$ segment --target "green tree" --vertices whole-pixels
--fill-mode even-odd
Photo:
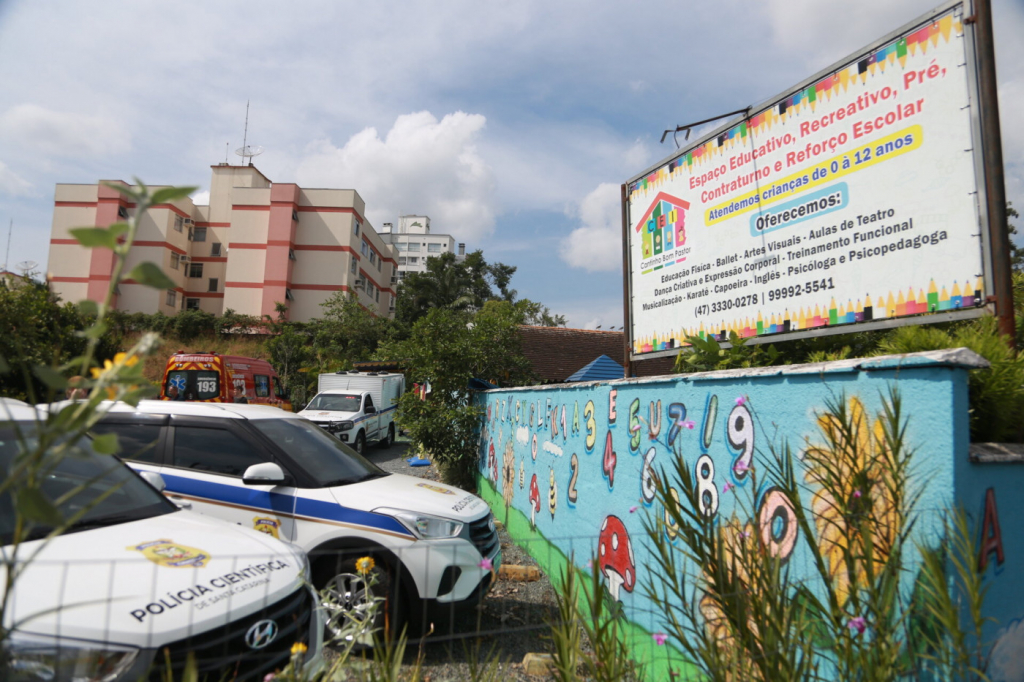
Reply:
[[[353,362],[369,360],[381,341],[394,334],[394,322],[386,317],[380,316],[360,305],[355,294],[351,292],[339,291],[321,305],[324,311],[323,317],[309,324],[312,331],[313,350],[320,372],[351,368]]]
[[[1012,206],[1012,202],[1007,202],[1007,228],[1010,240],[1010,250],[1011,266],[1014,271],[1019,271],[1024,270],[1024,249],[1016,244],[1015,238],[1018,234],[1017,227],[1009,220],[1012,218],[1020,218],[1019,212]]]
[[[279,302],[276,305],[276,316],[264,315],[264,322],[271,334],[263,346],[270,358],[271,363],[278,373],[283,383],[288,390],[299,388],[292,397],[293,402],[305,402],[304,382],[298,380],[311,359],[309,336],[304,324],[287,321],[287,306]]]
[[[414,444],[429,452],[447,482],[469,489],[475,489],[476,443],[481,411],[470,402],[469,381],[475,377],[503,385],[519,385],[533,382],[531,367],[521,350],[518,329],[524,318],[527,305],[495,300],[485,303],[477,313],[443,307],[429,309],[414,325],[407,339],[385,341],[378,350],[378,359],[405,361],[408,384],[429,384],[430,390],[422,400],[417,391],[407,392],[400,401],[399,424],[409,432]]]
[[[484,258],[482,251],[478,250],[469,254],[460,262],[453,253],[445,253],[428,259],[426,273],[411,273],[400,283],[397,296],[396,317],[401,324],[411,326],[431,309],[444,308],[460,311],[477,311],[489,300],[515,301],[517,291],[508,287],[516,267],[500,263],[488,264]]]
[[[77,307],[69,303],[61,303],[60,298],[50,291],[48,285],[31,280],[0,281],[0,326],[5,332],[0,338],[0,357],[5,358],[11,371],[0,374],[0,395],[21,399],[43,399],[48,387],[32,369],[41,366],[60,366],[84,351],[87,342],[82,332],[90,325],[90,319]],[[96,354],[100,362],[113,357],[116,347],[102,339],[97,345]]]

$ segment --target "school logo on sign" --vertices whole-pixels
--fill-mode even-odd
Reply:
[[[280,531],[281,522],[277,518],[260,517],[256,517],[253,519],[254,525],[254,529],[258,531],[272,536],[277,539],[280,539],[279,531]]]
[[[690,206],[689,202],[660,191],[646,212],[641,218],[636,227],[641,237],[642,259],[648,259],[664,254],[668,254],[684,246],[686,241],[685,223],[686,213]]]
[[[199,568],[204,567],[211,558],[210,554],[198,549],[178,544],[172,540],[162,539],[143,543],[139,545],[126,547],[126,549],[141,552],[145,558],[160,566],[171,567],[186,567]]]

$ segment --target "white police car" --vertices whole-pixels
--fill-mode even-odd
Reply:
[[[4,627],[10,634],[0,643],[0,678],[22,681],[102,680],[108,682],[179,679],[189,656],[195,659],[201,676],[213,679],[259,680],[288,664],[297,641],[306,645],[305,661],[308,666],[320,666],[323,621],[306,578],[308,567],[305,556],[294,547],[248,529],[179,509],[160,494],[161,477],[147,473],[144,480],[115,458],[93,452],[85,438],[43,476],[40,492],[59,508],[66,520],[81,516],[64,534],[46,540],[53,527],[39,522],[20,528],[15,524],[15,490],[0,490],[0,546],[5,566],[16,565],[17,576],[3,608]],[[33,408],[5,404],[0,414],[0,473],[6,480],[22,451],[16,430],[31,441],[37,414]],[[17,532],[21,540],[15,556],[14,538]],[[7,573],[0,566],[0,581]]]
[[[432,611],[474,605],[485,595],[501,560],[500,545],[489,508],[480,498],[459,489],[414,477],[387,473],[304,418],[268,406],[141,401],[138,407],[115,405],[94,431],[119,435],[123,457],[137,471],[159,473],[167,483],[165,493],[175,504],[295,543],[309,554],[314,586],[332,590],[338,604],[325,603],[333,630],[353,613],[365,610],[370,596],[355,564],[365,555],[374,559],[379,587],[372,596],[385,598],[391,619],[381,609],[378,623],[400,624],[411,609]]]

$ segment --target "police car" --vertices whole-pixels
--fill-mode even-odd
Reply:
[[[13,490],[0,490],[0,551],[5,559],[0,576],[4,580],[7,566],[16,565],[18,574],[3,609],[3,628],[10,633],[0,644],[0,678],[27,681],[103,680],[109,682],[180,679],[189,655],[196,661],[201,677],[258,680],[288,664],[297,641],[306,645],[305,664],[320,667],[323,623],[314,593],[308,587],[306,557],[296,548],[259,533],[178,508],[158,492],[164,483],[155,472],[139,476],[115,458],[94,452],[85,438],[44,475],[40,490],[73,524],[62,535],[46,540],[53,527],[39,522],[16,530]],[[17,432],[31,442],[37,416],[34,408],[5,404],[0,414],[0,476],[7,478],[21,451]],[[22,535],[16,556],[13,543],[16,532]]]
[[[489,508],[480,498],[459,489],[414,477],[387,473],[308,420],[272,407],[240,404],[207,404],[142,401],[137,407],[115,405],[94,432],[118,434],[123,457],[136,471],[160,474],[166,483],[165,493],[175,504],[295,543],[309,554],[314,587],[328,589],[334,598],[325,602],[329,627],[337,633],[349,617],[362,617],[372,599],[384,600],[386,608],[377,610],[378,624],[399,626],[412,609],[431,611],[440,606],[446,611],[478,603],[488,590],[501,560],[500,545]],[[373,559],[376,589],[370,588],[355,563],[365,555]]]

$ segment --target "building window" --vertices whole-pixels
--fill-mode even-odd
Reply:
[[[292,219],[294,222],[298,222],[299,218],[297,210],[294,207],[292,210]]]
[[[442,244],[438,243],[428,243],[428,253],[440,253]]]
[[[175,214],[174,225],[174,230],[178,232],[182,232],[183,228],[183,217]],[[119,208],[119,217],[120,215],[121,208]]]
[[[180,261],[180,255],[176,252],[171,251],[170,260],[170,267],[173,269],[178,270]]]
[[[218,290],[219,278],[209,278],[208,291],[211,292],[217,292]]]
[[[200,298],[186,298],[186,310],[200,310]]]
[[[173,307],[176,305],[177,297],[176,299],[177,293],[173,290],[167,290],[165,299],[166,305]]]
[[[289,248],[289,260],[294,261],[298,260],[297,259],[295,253],[293,249]]]
[[[369,260],[371,265],[375,263],[376,261],[376,253],[372,250],[369,254]]]
[[[221,256],[221,252],[222,244],[218,242],[219,243],[211,243],[211,256],[217,257]]]
[[[396,242],[395,245],[398,251],[406,251],[409,245],[405,242]]]
[[[375,299],[378,303],[380,299],[380,291],[378,288],[375,293]]]
[[[200,242],[205,242],[207,238],[207,227],[195,227],[193,234],[193,241]]]
[[[406,265],[407,263],[407,257],[403,256],[399,256],[398,261],[399,265]]]
[[[350,273],[352,274],[356,274],[357,268],[357,260],[355,256],[353,255],[351,259],[350,266]]]
[[[203,263],[191,263],[189,267],[189,271],[188,276],[191,278],[201,278],[203,275]]]
[[[359,236],[360,232],[360,224],[357,220],[355,223],[354,221],[354,232],[355,236]]]
[[[413,265],[419,264],[418,263],[419,259],[415,256],[412,256],[408,257],[408,264]]]
[[[122,219],[128,219],[129,215],[127,207],[123,206],[118,206],[118,217]]]
[[[406,271],[399,271],[398,274],[398,279],[399,281],[404,280],[405,277],[407,273]]]
[[[294,297],[290,288],[286,288],[286,292],[285,294],[286,300],[291,301],[295,301]]]
[[[381,258],[377,260],[377,267],[379,273],[382,269],[382,267],[383,259]]]
[[[418,252],[422,249],[420,249],[420,244],[418,243],[409,243],[408,246],[408,250],[411,252]]]
[[[368,256],[369,248],[369,247],[366,241],[362,241],[361,244],[361,254],[364,256]]]

